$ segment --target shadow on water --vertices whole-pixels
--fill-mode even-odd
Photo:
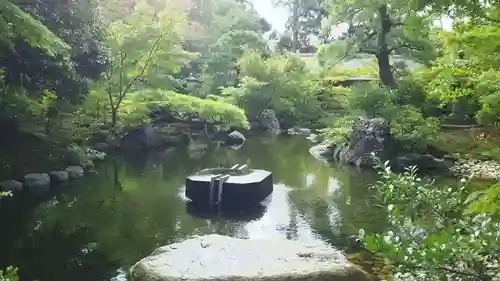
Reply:
[[[75,182],[58,192],[52,193],[42,200],[31,204],[20,202],[2,210],[0,217],[0,266],[13,265],[20,267],[21,280],[60,281],[65,280],[124,280],[124,274],[130,266],[160,246],[197,235],[216,233],[244,238],[291,239],[315,243],[330,243],[342,249],[349,249],[349,237],[358,233],[359,228],[377,232],[384,224],[384,213],[378,210],[365,185],[375,180],[373,174],[352,169],[325,165],[308,154],[309,142],[300,137],[280,137],[274,140],[251,138],[238,150],[223,147],[211,146],[203,150],[179,149],[111,158],[97,167],[98,174]],[[273,171],[274,192],[262,207],[245,213],[212,213],[189,206],[182,197],[185,177],[204,168],[235,165],[247,164],[251,167]]]

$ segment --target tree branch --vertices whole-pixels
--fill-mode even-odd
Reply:
[[[112,110],[114,110],[114,104],[112,94],[112,90],[111,77],[110,70],[107,70],[105,73],[106,80],[108,81],[108,96],[110,104]]]
[[[154,56],[157,52],[159,47],[160,40],[162,39],[163,35],[162,33],[155,41],[152,45],[144,65],[143,66],[138,75],[134,76],[123,90],[122,94],[120,95],[117,103],[117,107],[119,106],[132,86],[133,86],[133,84],[139,80],[139,78],[143,77],[147,68],[150,64],[152,61]]]
[[[473,277],[480,280],[483,278],[481,278],[482,276],[472,273],[464,272],[453,269],[448,268],[444,267],[439,267],[436,269],[443,271],[458,275],[466,276],[469,277]]]
[[[413,45],[409,43],[404,43],[399,41],[399,40],[395,43],[399,44],[398,46],[394,46],[394,47],[388,49],[389,54],[390,53],[399,49],[404,48],[405,48],[417,51],[421,51],[425,50],[421,47]]]
[[[482,18],[492,22],[495,23],[500,23],[500,19],[494,18],[488,15],[487,14],[481,7],[477,7],[477,6],[472,8],[472,13],[473,13]]]
[[[119,81],[119,97],[120,97],[125,94],[123,94],[123,87],[124,69],[124,62],[127,56],[126,52],[125,54],[120,48],[120,71],[119,76],[120,74]]]
[[[482,14],[479,16],[485,19],[494,22],[492,23],[496,23],[500,24],[500,19],[493,18],[489,16],[484,13],[485,14]]]

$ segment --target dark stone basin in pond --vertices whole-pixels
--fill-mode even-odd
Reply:
[[[246,169],[213,168],[203,170],[186,178],[186,197],[199,204],[211,205],[216,204],[225,206],[244,207],[257,205],[272,193],[273,189],[273,184],[272,173],[268,171],[259,169]]]

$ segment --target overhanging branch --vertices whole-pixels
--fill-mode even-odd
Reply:
[[[398,44],[398,45],[388,49],[388,53],[390,53],[394,51],[398,50],[402,48],[404,48],[417,51],[424,51],[424,48],[414,45],[413,45],[409,43],[404,43],[397,40],[396,44]]]

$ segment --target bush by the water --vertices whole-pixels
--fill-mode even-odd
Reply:
[[[354,85],[347,94],[345,94],[341,100],[348,115],[340,117],[334,118],[333,123],[326,128],[320,131],[324,137],[333,143],[338,143],[347,141],[353,125],[358,118],[352,116],[361,116],[369,118],[381,117],[388,121],[391,129],[391,136],[400,142],[401,146],[410,149],[424,149],[438,136],[439,130],[439,123],[437,118],[433,117],[425,117],[421,109],[411,105],[398,103],[399,90],[393,90],[382,87],[374,83]]]
[[[207,123],[220,123],[227,126],[233,126],[241,128],[248,128],[248,121],[243,110],[234,105],[225,102],[208,99],[204,99],[196,97],[158,89],[148,89],[132,93],[124,100],[120,118],[127,124],[141,123],[147,121],[150,115],[152,110],[162,108],[175,115],[182,117],[183,115],[194,118]]]
[[[360,230],[360,238],[365,248],[384,257],[394,268],[396,274],[403,278],[411,276],[417,280],[472,280],[483,281],[492,280],[493,276],[500,274],[500,222],[494,219],[499,216],[499,209],[495,207],[498,202],[492,201],[485,197],[479,197],[467,187],[468,180],[464,179],[456,186],[445,188],[438,188],[432,180],[418,177],[416,167],[411,167],[401,174],[392,173],[387,163],[379,166],[381,179],[371,187],[382,206],[387,211],[389,226],[389,230],[379,234],[368,234]],[[498,187],[493,187],[494,191],[485,192],[498,194]]]
[[[284,127],[290,127],[296,125],[310,125],[329,113],[329,109],[336,109],[340,107],[337,97],[342,96],[345,89],[340,87],[332,87],[323,83],[321,79],[308,71],[303,61],[292,55],[280,55],[267,58],[255,52],[249,52],[241,57],[238,62],[240,69],[240,81],[238,85],[224,88],[221,95],[229,102],[235,104],[244,109],[251,120],[255,120],[264,109],[273,109]]]

